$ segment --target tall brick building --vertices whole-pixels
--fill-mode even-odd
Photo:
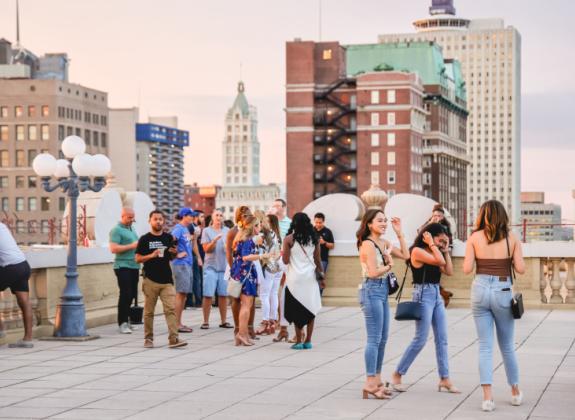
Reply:
[[[287,150],[287,201],[291,213],[301,210],[309,202],[326,194],[340,192],[356,194],[369,188],[370,184],[378,184],[391,195],[398,193],[410,193],[426,195],[442,202],[458,221],[458,232],[464,232],[465,182],[466,164],[465,126],[466,122],[465,91],[457,61],[445,62],[438,46],[433,43],[392,44],[374,44],[343,46],[336,42],[317,43],[297,41],[287,43],[287,90],[286,94]]]

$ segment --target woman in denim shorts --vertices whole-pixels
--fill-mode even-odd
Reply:
[[[479,344],[479,359],[480,381],[483,391],[482,411],[493,411],[495,407],[492,396],[493,356],[493,331],[495,326],[497,339],[502,356],[508,383],[511,388],[511,404],[518,407],[522,402],[522,394],[519,388],[519,374],[514,345],[514,319],[511,312],[512,287],[511,280],[512,268],[522,275],[525,271],[525,264],[523,258],[521,244],[509,230],[507,213],[504,207],[499,201],[489,200],[481,206],[474,231],[467,241],[463,270],[465,274],[472,273],[475,264],[476,275],[472,287],[471,303]]]
[[[400,248],[394,247],[387,241],[381,238],[387,229],[388,221],[382,209],[372,209],[367,211],[363,218],[357,234],[357,245],[359,250],[363,281],[359,290],[359,300],[364,314],[367,334],[367,342],[364,355],[366,370],[366,381],[363,388],[363,398],[367,399],[371,395],[378,399],[387,399],[391,393],[384,385],[381,375],[384,353],[389,327],[388,286],[388,275],[393,267],[393,256],[404,259],[408,258],[409,254],[401,229],[401,222],[399,218],[392,218],[391,222],[394,230],[400,242]]]

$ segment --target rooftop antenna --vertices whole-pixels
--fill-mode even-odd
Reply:
[[[20,29],[19,10],[19,0],[16,0],[16,46],[19,47],[20,47]]]
[[[318,0],[319,6],[318,22],[319,32],[319,42],[323,41],[322,40],[322,0]]]

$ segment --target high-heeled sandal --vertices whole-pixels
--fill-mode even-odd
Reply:
[[[391,397],[384,392],[381,388],[377,388],[377,389],[373,391],[367,390],[365,388],[362,390],[363,398],[364,399],[369,399],[370,394],[371,395],[377,399],[390,399]]]
[[[452,384],[448,386],[449,385],[445,385],[439,384],[438,387],[438,392],[442,392],[443,388],[444,389],[449,393],[451,393],[458,394],[462,392],[456,387]]]
[[[237,334],[235,337],[235,345],[238,346],[252,346],[255,344],[246,338],[241,336],[242,335]]]
[[[255,332],[256,335],[261,335],[265,333],[266,333],[267,329],[268,329],[269,323],[268,321],[262,321],[260,325],[260,329],[259,327]]]
[[[276,322],[274,321],[270,321],[268,325],[268,327],[266,333],[267,335],[271,335],[275,334],[276,328]]]
[[[280,330],[278,333],[277,337],[273,338],[273,340],[272,341],[277,343],[278,342],[285,341],[287,342],[289,337],[288,333],[286,329],[280,329]]]

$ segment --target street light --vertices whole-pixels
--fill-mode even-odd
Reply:
[[[66,159],[57,159],[49,153],[39,154],[34,160],[32,165],[36,174],[41,177],[43,189],[48,192],[52,192],[60,188],[66,193],[70,202],[68,230],[68,248],[66,274],[66,285],[63,291],[56,313],[54,336],[64,338],[78,338],[87,336],[85,321],[85,308],[81,291],[78,286],[77,257],[77,199],[80,193],[88,190],[98,192],[105,186],[105,175],[111,170],[111,162],[105,155],[90,155],[85,153],[86,146],[84,140],[77,136],[70,136],[65,138],[62,144],[62,151]],[[53,185],[49,184],[53,175],[57,179],[57,183]],[[92,184],[90,178],[94,176]]]

